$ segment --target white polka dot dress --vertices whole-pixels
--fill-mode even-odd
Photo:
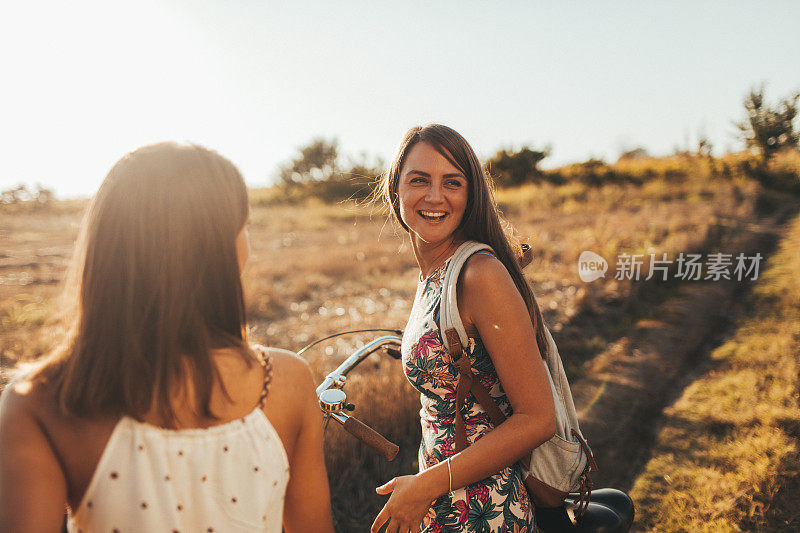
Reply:
[[[80,505],[69,517],[68,530],[72,533],[182,532],[281,532],[284,497],[289,477],[289,464],[281,440],[262,410],[269,380],[267,378],[259,407],[243,418],[210,428],[170,430],[139,422],[129,417],[123,417],[114,429]],[[263,357],[262,362],[269,378],[269,361]]]

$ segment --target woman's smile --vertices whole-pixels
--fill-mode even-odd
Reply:
[[[448,213],[441,211],[423,211],[421,210],[417,212],[425,219],[431,222],[440,222],[444,220]]]

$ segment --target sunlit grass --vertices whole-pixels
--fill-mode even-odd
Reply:
[[[800,429],[799,379],[800,331],[800,290],[797,284],[800,261],[796,246],[800,245],[800,220],[798,216],[794,221],[777,254],[771,258],[739,321],[735,336],[712,353],[713,368],[689,386],[678,401],[666,413],[666,424],[659,435],[652,458],[633,489],[632,495],[639,505],[638,514],[641,528],[661,531],[707,531],[782,530],[782,525],[769,522],[770,503],[786,478],[800,475],[800,455],[798,448],[798,433]]]
[[[50,314],[50,310],[42,298],[28,294],[23,294],[14,298],[0,303],[0,328],[5,330],[18,329],[29,329],[41,326]]]

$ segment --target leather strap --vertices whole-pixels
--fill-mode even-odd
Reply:
[[[593,482],[590,473],[598,471],[598,467],[592,454],[586,442],[579,433],[573,431],[572,436],[577,438],[588,459],[586,468],[581,477],[579,491],[579,496],[575,502],[577,506],[575,512],[576,517],[582,516],[586,511],[591,500]]]
[[[473,384],[470,390],[489,417],[492,423],[495,427],[504,422],[506,418],[495,402],[488,393],[488,392],[479,380],[473,378]]]
[[[573,430],[571,433],[573,437],[577,438],[586,455],[587,455],[589,467],[589,472],[597,472],[599,468],[587,443],[580,433]]]
[[[468,391],[472,388],[473,376],[470,370],[468,359],[463,357],[463,351],[456,330],[451,328],[444,332],[448,339],[450,359],[459,368],[459,377],[456,388],[456,407],[454,415],[455,443],[456,452],[463,451],[467,446],[466,431],[464,419],[461,410]],[[463,370],[466,364],[466,372]]]
[[[479,380],[475,379],[470,364],[468,357],[463,357],[464,352],[456,330],[452,328],[445,331],[449,347],[448,351],[451,359],[458,369],[459,376],[456,388],[456,409],[454,417],[456,453],[462,451],[467,447],[466,429],[463,415],[461,411],[467,392],[471,392],[487,414],[495,427],[501,424],[506,418],[495,402],[490,396]]]
[[[534,259],[532,247],[528,244],[521,244],[522,256],[518,259],[518,263],[521,269],[525,269]]]

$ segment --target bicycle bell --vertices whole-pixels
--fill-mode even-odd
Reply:
[[[340,389],[333,388],[324,390],[319,396],[319,404],[322,411],[327,414],[339,412],[346,407],[346,393]]]

